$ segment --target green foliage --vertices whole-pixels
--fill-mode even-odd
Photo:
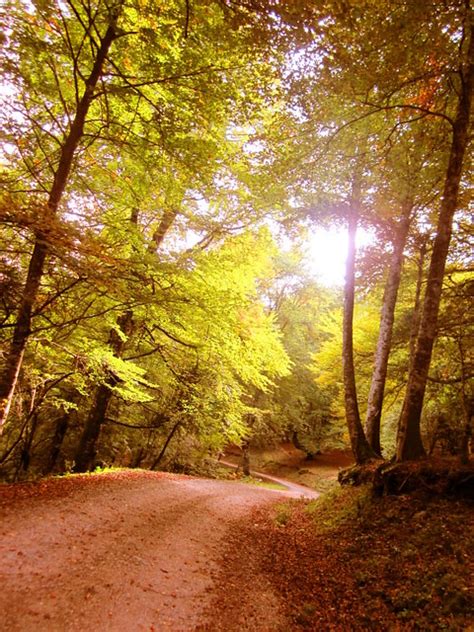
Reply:
[[[393,237],[408,199],[412,204],[406,270],[400,293],[386,391],[382,434],[387,453],[393,446],[402,389],[407,374],[416,277],[414,263],[420,242],[432,234],[449,147],[446,125],[456,106],[462,5],[436,7],[425,3],[323,2],[314,7],[303,2],[241,3],[135,0],[117,5],[117,28],[86,113],[79,109],[103,39],[111,24],[111,8],[105,1],[9,0],[4,6],[5,33],[0,50],[5,85],[0,112],[0,225],[2,245],[0,256],[0,360],[7,357],[35,243],[48,245],[46,261],[32,305],[32,323],[10,420],[0,442],[0,463],[9,476],[19,478],[28,470],[67,467],[101,386],[111,395],[102,424],[97,459],[139,465],[188,467],[229,443],[291,438],[308,452],[347,444],[342,398],[340,294],[318,286],[304,273],[296,251],[280,253],[271,235],[276,218],[293,238],[311,223],[343,223],[356,153],[365,145],[362,223],[371,227],[378,243],[360,257],[354,341],[361,409],[367,399],[384,277]],[[472,409],[469,306],[470,281],[460,272],[445,280],[446,295],[426,400],[424,431],[430,445],[458,451],[459,439],[449,445],[445,437],[464,433]],[[468,187],[463,185],[451,266],[462,270],[469,260]],[[68,174],[57,174],[61,156],[70,149],[73,121],[84,117]],[[48,211],[48,201],[60,176],[66,185],[55,217]],[[121,318],[130,313],[130,330],[122,330]]]

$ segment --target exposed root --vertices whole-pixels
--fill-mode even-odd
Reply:
[[[474,463],[464,465],[453,459],[424,459],[424,460],[396,463],[375,461],[361,466],[357,466],[341,471],[338,478],[341,485],[354,485],[371,484],[374,492],[377,496],[406,494],[419,491],[435,495],[453,495],[474,500]]]

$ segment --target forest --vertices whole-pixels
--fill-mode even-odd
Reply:
[[[329,449],[350,447],[358,465],[381,457],[403,463],[432,455],[451,455],[466,463],[472,454],[473,376],[472,151],[471,107],[474,75],[474,19],[470,0],[90,0],[5,0],[2,8],[0,142],[0,476],[6,482],[112,466],[204,474],[227,445],[250,447],[291,440],[310,457]],[[303,252],[312,230],[343,227],[348,237],[344,286],[324,286],[309,268]],[[372,235],[368,246],[356,248],[357,229]]]

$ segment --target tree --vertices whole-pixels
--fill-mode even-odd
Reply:
[[[344,296],[343,341],[342,350],[345,406],[347,423],[354,457],[357,463],[361,464],[376,456],[366,438],[360,418],[357,396],[353,349],[353,323],[355,280],[355,265],[356,247],[355,242],[361,197],[361,161],[360,154],[357,158],[351,194],[351,198],[348,204],[348,251],[346,263],[346,270]]]
[[[391,342],[396,302],[400,280],[403,257],[403,250],[408,232],[409,224],[408,212],[401,222],[396,233],[392,258],[386,282],[382,303],[379,334],[375,356],[374,367],[368,401],[365,427],[368,441],[375,453],[381,455],[380,434],[380,426],[389,355],[391,348]],[[408,202],[410,211],[412,205]]]
[[[0,428],[4,424],[8,416],[26,345],[30,333],[32,315],[44,269],[46,258],[49,250],[47,229],[56,218],[61,200],[68,181],[74,158],[83,135],[87,116],[103,73],[106,60],[113,42],[120,36],[117,25],[122,6],[118,4],[101,16],[102,23],[108,24],[102,27],[102,33],[98,30],[98,42],[87,33],[93,24],[88,25],[84,38],[90,38],[93,52],[92,67],[88,75],[83,80],[83,90],[77,101],[74,114],[70,113],[70,126],[62,139],[59,158],[43,211],[43,221],[46,229],[36,228],[34,245],[29,264],[21,303],[18,312],[9,351],[5,361],[5,367],[0,379]]]
[[[281,333],[283,346],[290,360],[289,373],[275,379],[274,387],[265,392],[258,389],[251,398],[250,404],[253,408],[251,415],[252,426],[249,440],[255,445],[265,445],[283,440],[290,440],[310,458],[326,448],[345,447],[340,420],[333,414],[332,407],[333,396],[328,389],[322,388],[316,383],[311,367],[313,354],[320,349],[327,335],[321,324],[338,302],[338,294],[317,284],[304,268],[304,257],[298,249],[280,253],[274,258],[272,274],[261,281],[258,287],[265,305],[274,318]]]
[[[425,453],[420,434],[420,420],[433,347],[436,336],[437,321],[442,289],[442,285],[451,236],[453,217],[457,207],[464,158],[468,144],[472,96],[474,85],[474,16],[468,0],[465,7],[463,42],[461,62],[459,69],[459,95],[456,115],[452,122],[452,141],[436,232],[427,280],[419,333],[408,381],[405,399],[399,424],[399,432],[397,444],[397,460],[404,460],[422,457]]]
[[[100,224],[111,201],[105,179],[133,180],[134,170],[124,157],[125,152],[146,164],[172,163],[176,175],[184,171],[195,180],[184,187],[204,199],[224,162],[219,146],[229,149],[233,142],[226,138],[232,110],[234,125],[250,119],[257,101],[256,76],[262,85],[267,81],[260,69],[271,67],[262,54],[252,53],[253,63],[250,70],[250,41],[262,52],[268,44],[270,27],[269,11],[256,3],[196,2],[192,3],[170,2],[164,11],[153,2],[108,5],[104,0],[98,0],[93,6],[80,0],[63,4],[52,1],[44,3],[11,2],[8,17],[9,37],[4,39],[3,59],[7,73],[8,90],[2,120],[8,157],[4,181],[10,196],[16,199],[17,214],[6,213],[7,219],[32,230],[34,246],[27,259],[22,297],[15,317],[7,324],[14,329],[0,381],[0,426],[8,414],[45,276],[45,266],[50,257],[60,255],[59,240],[77,244],[79,229],[71,240],[71,216],[77,210],[98,209],[95,220]],[[296,31],[300,18],[290,11],[278,26]],[[219,178],[228,176],[225,165]],[[233,78],[239,67],[239,81]],[[136,180],[129,188],[138,189]],[[155,242],[162,238],[155,231]]]
[[[379,334],[374,359],[374,366],[368,400],[365,427],[369,443],[377,454],[381,454],[380,428],[384,397],[398,294],[401,280],[404,257],[408,247],[410,234],[416,231],[417,220],[429,211],[429,207],[437,188],[437,170],[439,166],[434,159],[437,152],[438,138],[431,138],[426,125],[418,124],[416,128],[401,128],[391,136],[397,141],[385,151],[384,159],[375,168],[376,191],[372,195],[372,202],[376,216],[370,219],[376,227],[379,245],[392,248],[390,254],[383,257],[388,261],[382,265],[387,268],[380,318]],[[372,276],[368,265],[361,264],[360,275]],[[419,328],[414,326],[415,336]],[[413,323],[418,319],[414,316]],[[370,282],[363,285],[370,286]]]
[[[0,55],[6,76],[0,112],[2,268],[0,272],[0,414],[4,467],[17,473],[63,467],[76,456],[76,469],[89,469],[98,460],[120,460],[121,450],[135,463],[185,468],[186,450],[202,457],[228,440],[291,433],[309,447],[311,433],[332,427],[332,414],[342,418],[339,394],[345,381],[347,419],[352,445],[359,463],[370,457],[360,419],[368,395],[366,429],[372,451],[381,453],[380,431],[390,442],[403,382],[408,374],[408,387],[400,421],[398,460],[422,455],[422,429],[435,438],[436,424],[448,409],[460,411],[465,447],[470,431],[469,362],[466,337],[450,323],[441,299],[441,286],[453,290],[444,275],[446,263],[451,268],[461,242],[450,243],[455,208],[468,209],[469,197],[465,156],[468,152],[473,67],[472,16],[470,1],[375,3],[368,0],[325,0],[318,5],[286,0],[210,0],[112,3],[105,0],[34,1],[10,0]],[[273,247],[261,227],[278,219],[292,237],[312,224],[349,223],[350,241],[343,314],[330,309],[334,329],[325,332],[317,307],[322,291],[291,273],[271,286]],[[354,236],[358,226],[371,229],[378,243],[356,258]],[[431,254],[423,301],[424,265],[421,259],[416,285],[413,262],[417,252]],[[318,360],[333,359],[314,383],[308,367],[313,352]],[[451,356],[456,385],[446,383],[443,349]],[[333,350],[337,342],[344,346],[342,380]],[[371,346],[376,349],[370,390]],[[376,308],[381,303],[378,344]]]
[[[425,412],[423,422],[424,435],[427,439],[428,454],[432,454],[435,450],[459,456],[466,463],[469,459],[469,445],[471,434],[473,399],[472,385],[473,369],[472,359],[468,351],[472,337],[473,320],[469,306],[472,296],[472,284],[467,274],[459,269],[455,272],[451,272],[452,263],[448,268],[443,287],[443,294],[438,321],[438,334],[433,350],[433,355],[427,382]]]
[[[441,6],[428,5],[422,2],[400,3],[395,7],[386,3],[346,2],[336,6],[329,2],[320,7],[321,24],[325,33],[299,53],[300,65],[290,66],[292,118],[299,121],[300,132],[295,137],[293,155],[304,155],[304,167],[299,169],[300,190],[303,212],[316,216],[315,208],[320,212],[337,206],[327,190],[341,185],[340,171],[335,185],[334,170],[335,157],[345,138],[346,148],[357,143],[359,129],[363,120],[368,132],[367,136],[376,149],[383,149],[365,168],[376,179],[377,163],[383,161],[391,146],[399,140],[400,130],[404,130],[408,147],[423,129],[429,144],[438,146],[434,155],[427,154],[420,167],[437,180],[445,167],[449,151],[443,139],[446,123],[454,123],[456,139],[452,151],[450,183],[456,170],[460,165],[466,145],[469,114],[467,106],[472,88],[470,76],[472,62],[465,59],[471,56],[470,36],[472,15],[470,2],[455,2]],[[428,351],[436,333],[429,317],[421,323],[422,333],[408,387],[406,411],[401,416],[399,459],[423,452],[418,424],[422,405],[421,382],[426,379]],[[377,430],[379,422],[377,415],[382,406],[384,376],[390,346],[389,342],[397,273],[396,265],[391,268],[394,276],[390,291],[385,294],[383,321],[368,423],[374,445],[378,449]],[[424,305],[436,303],[435,295],[442,283],[442,266],[435,264]],[[445,245],[439,248],[437,239],[433,261],[445,259],[449,240],[443,238]],[[458,100],[457,93],[461,95],[458,107],[463,123],[452,114]],[[372,225],[377,221],[370,213],[364,213],[364,219]],[[460,82],[458,67],[459,53],[463,59]],[[445,188],[444,200],[454,195],[452,186],[450,192]],[[396,182],[400,164],[389,178]],[[411,448],[400,448],[405,439]],[[333,169],[328,178],[328,163]],[[313,197],[313,209],[307,209]],[[425,378],[420,373],[423,362]],[[456,205],[451,205],[451,217]],[[403,224],[403,210],[399,218]]]

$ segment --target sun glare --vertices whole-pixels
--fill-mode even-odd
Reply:
[[[347,247],[347,233],[346,229],[333,227],[328,229],[318,228],[311,232],[308,239],[307,256],[307,260],[309,269],[322,284],[328,286],[341,286],[344,284],[345,266]],[[359,229],[357,235],[357,247],[359,248],[370,244],[373,240],[373,235],[369,232],[363,229]]]

